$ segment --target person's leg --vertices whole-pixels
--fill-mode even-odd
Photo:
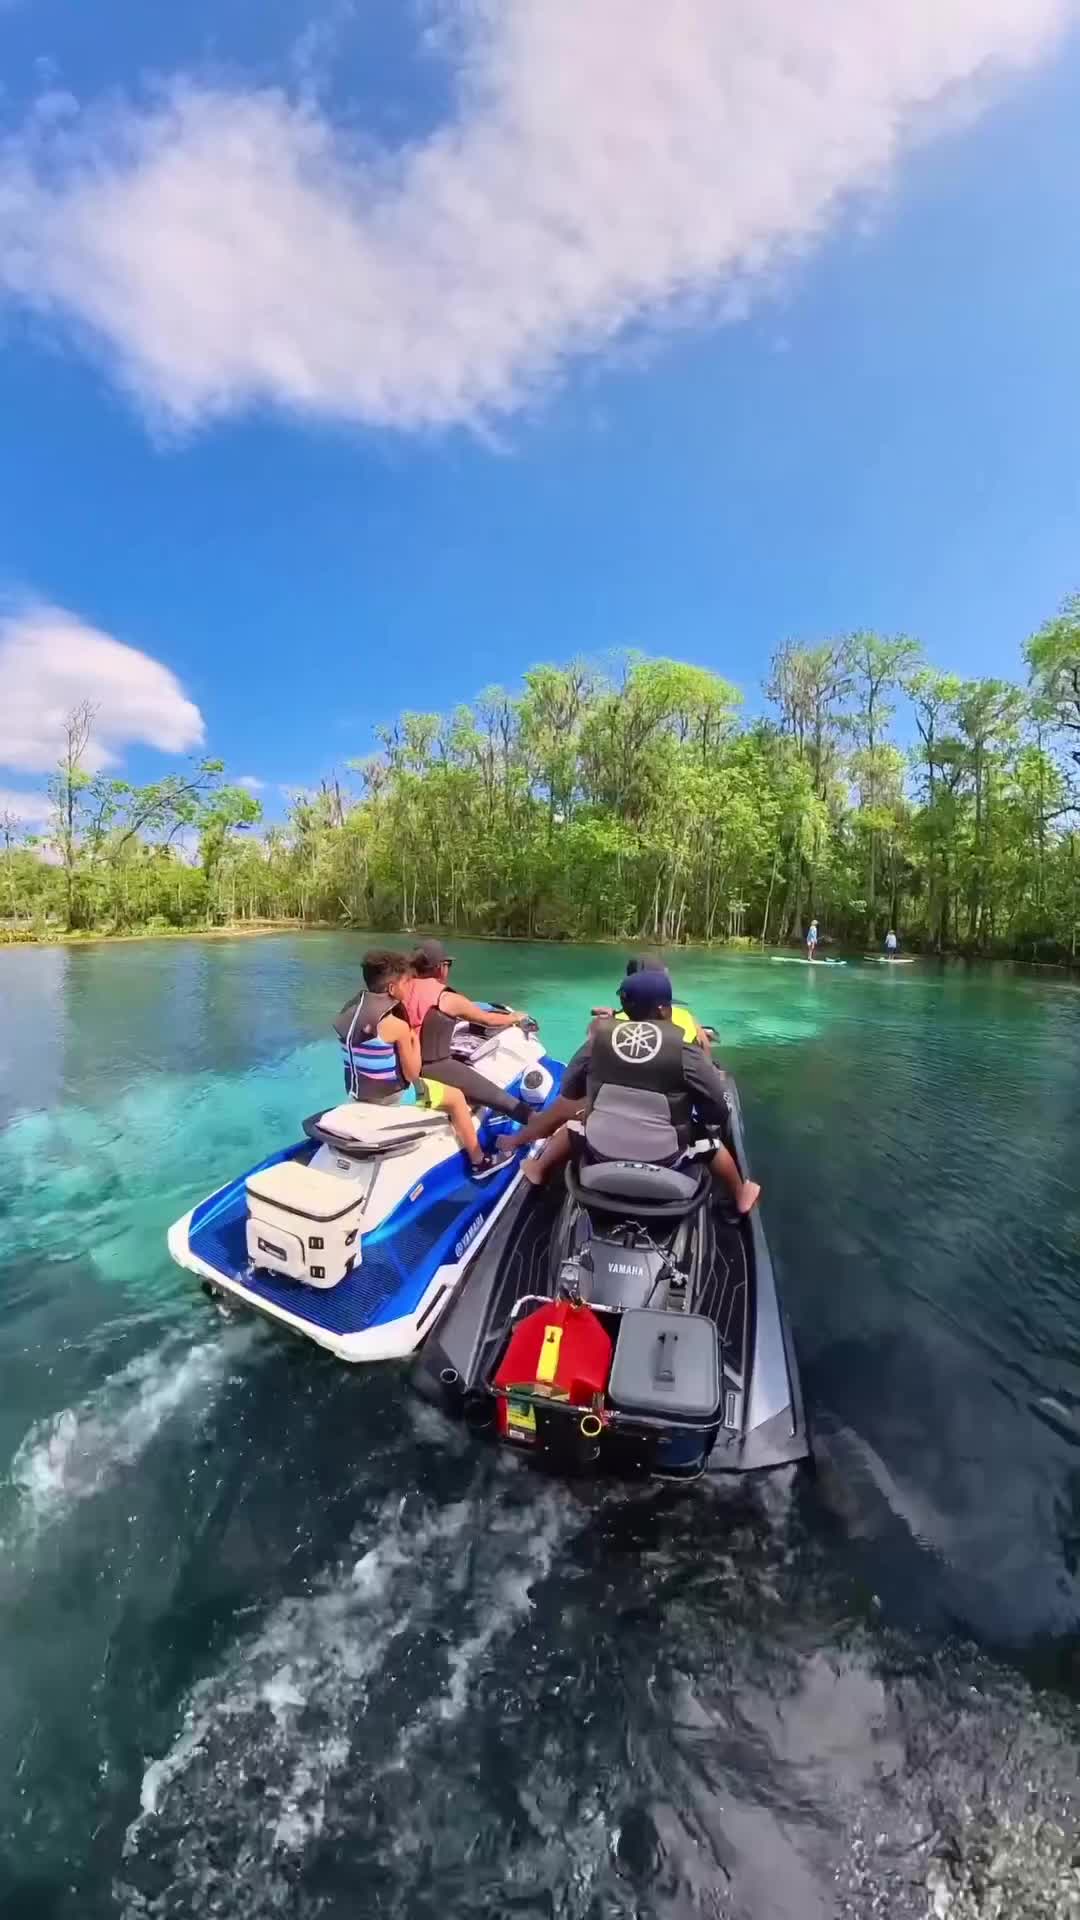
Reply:
[[[710,1171],[726,1188],[738,1213],[744,1215],[750,1212],[760,1196],[761,1188],[758,1182],[744,1180],[733,1157],[727,1148],[721,1144],[716,1150],[710,1163]]]
[[[467,1100],[476,1106],[485,1105],[495,1112],[523,1123],[531,1119],[533,1110],[519,1096],[509,1093],[466,1063],[452,1058],[425,1063],[423,1071],[426,1078],[430,1076],[440,1084],[460,1090]]]
[[[527,1125],[517,1134],[502,1134],[496,1144],[496,1152],[502,1155],[508,1155],[532,1144],[537,1140],[549,1138],[569,1119],[580,1118],[584,1112],[585,1104],[584,1099],[573,1099],[560,1095],[544,1110],[531,1116]]]
[[[446,1112],[456,1138],[474,1167],[478,1167],[485,1162],[468,1101],[460,1090],[426,1078],[423,1083],[429,1106]]]
[[[563,1125],[549,1140],[542,1154],[537,1158],[526,1159],[522,1165],[522,1176],[536,1187],[542,1186],[553,1171],[566,1163],[570,1156],[571,1144],[568,1127]]]

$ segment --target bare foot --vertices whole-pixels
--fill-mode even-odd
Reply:
[[[536,1157],[524,1159],[521,1168],[522,1176],[532,1185],[539,1187],[543,1184],[544,1176],[540,1166],[540,1159]]]
[[[741,1217],[750,1213],[760,1197],[761,1191],[761,1185],[754,1181],[743,1181],[736,1204],[736,1211]]]

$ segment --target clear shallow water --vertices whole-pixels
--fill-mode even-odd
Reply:
[[[927,1914],[927,1876],[978,1877],[1038,1812],[1067,1819],[1076,1787],[1076,1635],[1080,1589],[1080,996],[1058,984],[957,968],[782,969],[757,958],[684,957],[678,989],[721,1033],[718,1056],[738,1072],[771,1243],[798,1341],[821,1460],[817,1478],[681,1495],[562,1489],[470,1445],[404,1394],[393,1370],[352,1373],[254,1323],[221,1320],[166,1258],[164,1228],[194,1199],[295,1131],[297,1117],[338,1094],[329,1017],[353,987],[360,940],[318,936],[0,954],[0,1729],[0,1912],[88,1920],[107,1915],[537,1915],[559,1920]],[[462,944],[457,970],[465,987],[531,1007],[553,1052],[572,1049],[593,999],[609,1000],[620,968],[613,952]],[[1030,1906],[1011,1889],[1011,1914],[1067,1912],[1051,1860],[1032,1857]]]

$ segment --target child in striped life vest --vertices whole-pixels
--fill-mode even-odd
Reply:
[[[420,1041],[409,1021],[400,996],[410,970],[404,956],[387,950],[369,950],[362,959],[364,988],[344,1006],[333,1024],[342,1046],[346,1088],[354,1099],[393,1106],[418,1105],[428,1109],[445,1111],[457,1139],[469,1161],[473,1177],[482,1179],[499,1170],[506,1162],[482,1151],[467,1098],[460,1090],[421,1075]]]

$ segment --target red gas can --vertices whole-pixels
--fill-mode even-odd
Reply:
[[[493,1383],[504,1392],[498,1403],[498,1430],[507,1437],[528,1443],[536,1440],[535,1399],[550,1399],[587,1407],[605,1393],[612,1363],[613,1341],[598,1318],[587,1305],[561,1301],[539,1309],[525,1317],[514,1330]]]

